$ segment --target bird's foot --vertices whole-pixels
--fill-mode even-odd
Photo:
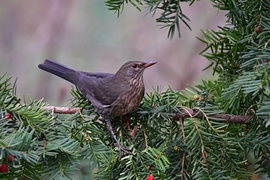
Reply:
[[[123,147],[119,142],[118,140],[116,143],[116,144],[118,148],[119,154],[119,158],[123,157],[122,156],[122,152],[126,153],[127,154],[132,154],[131,151]]]
[[[125,152],[127,154],[132,154],[130,151],[122,146],[116,137],[112,129],[111,121],[110,119],[106,119],[106,124],[107,128],[109,131],[112,137],[116,143],[117,146],[119,151],[119,158],[121,158],[122,154],[122,152]]]

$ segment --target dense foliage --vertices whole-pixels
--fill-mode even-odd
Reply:
[[[85,167],[93,168],[96,179],[145,179],[150,173],[157,179],[249,179],[253,174],[270,175],[270,139],[269,134],[270,112],[269,64],[270,56],[270,0],[252,1],[212,0],[213,6],[221,10],[227,10],[228,26],[220,27],[218,31],[209,30],[203,31],[204,37],[201,41],[207,46],[201,54],[210,61],[209,67],[213,67],[213,74],[217,74],[217,80],[204,81],[199,85],[177,92],[169,88],[163,92],[158,88],[151,93],[146,95],[138,108],[128,115],[112,120],[115,133],[123,145],[130,148],[132,154],[119,157],[118,152],[104,124],[104,120],[97,115],[89,102],[75,88],[71,92],[73,96],[72,103],[74,107],[79,107],[83,109],[71,115],[53,113],[43,109],[46,104],[41,100],[32,100],[30,104],[25,104],[15,95],[16,85],[4,74],[0,79],[0,162],[0,179],[60,179],[64,177],[72,178],[72,173],[80,171],[82,175],[87,175],[91,171]],[[162,13],[156,22],[164,23],[164,27],[169,27],[168,37],[172,37],[176,30],[180,34],[179,20],[185,23],[188,18],[183,15],[179,0],[147,0],[143,1],[119,0],[109,0],[105,2],[109,9],[115,10],[120,14],[125,4],[129,2],[139,9],[145,5],[149,7],[149,13],[157,10]],[[224,119],[215,118],[215,114],[231,114],[250,117],[245,124],[230,124]],[[190,114],[190,109],[194,110],[198,114]],[[84,167],[82,161],[89,165]],[[184,113],[190,116],[182,116]]]

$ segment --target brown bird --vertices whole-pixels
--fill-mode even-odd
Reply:
[[[115,74],[105,73],[94,73],[78,71],[72,69],[57,62],[50,60],[45,60],[43,64],[39,64],[39,68],[43,70],[58,76],[68,81],[77,86],[83,95],[85,97],[90,101],[95,108],[96,112],[103,117],[106,121],[106,126],[112,136],[116,142],[121,157],[121,151],[129,153],[119,142],[113,132],[111,122],[111,118],[122,116],[128,113],[137,107],[141,101],[144,95],[145,90],[143,80],[143,71],[147,68],[157,63],[152,61],[146,63],[139,61],[130,61],[125,63]]]

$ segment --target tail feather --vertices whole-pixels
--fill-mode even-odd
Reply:
[[[47,72],[51,73],[64,79],[72,83],[76,82],[75,78],[76,76],[76,71],[66,66],[54,61],[46,59],[43,64],[39,64],[38,67],[43,70]]]

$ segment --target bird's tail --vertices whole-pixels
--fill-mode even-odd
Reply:
[[[76,80],[76,71],[66,66],[54,61],[46,59],[43,64],[39,64],[38,67],[43,70],[53,74],[62,78],[74,84]]]

